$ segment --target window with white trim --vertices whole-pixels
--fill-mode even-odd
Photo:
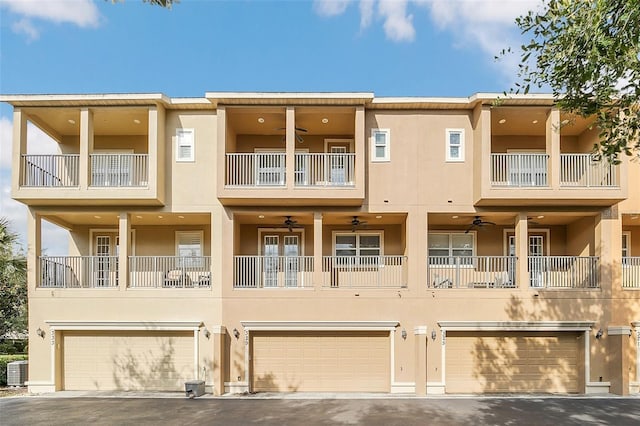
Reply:
[[[371,162],[377,162],[390,161],[390,129],[372,129],[371,138]]]
[[[622,237],[622,256],[623,258],[631,256],[630,255],[630,249],[631,243],[630,245],[631,239],[630,232],[623,232]]]
[[[198,267],[203,265],[203,231],[176,231],[176,256],[183,258],[192,258],[190,259],[180,259],[181,265],[188,267]]]
[[[465,156],[464,129],[446,129],[446,161],[453,162],[463,162]]]
[[[175,156],[177,162],[191,162],[195,161],[195,144],[194,129],[177,129],[176,132],[176,158]]]
[[[471,265],[473,261],[472,257],[475,256],[475,234],[458,232],[453,233],[435,232],[428,234],[428,249],[429,263],[432,265],[447,265],[456,264]],[[462,259],[454,259],[457,257]]]
[[[342,257],[348,262],[353,262],[359,265],[367,264],[377,265],[379,262],[379,257],[383,255],[382,242],[382,233],[361,233],[351,232],[349,233],[339,233],[335,234],[335,256],[339,258]]]

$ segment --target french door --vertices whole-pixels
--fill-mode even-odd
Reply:
[[[263,236],[263,287],[278,287],[280,282],[286,287],[299,287],[298,277],[300,268],[300,250],[299,235],[286,235],[271,234]]]

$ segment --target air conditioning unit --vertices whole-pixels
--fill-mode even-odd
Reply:
[[[26,381],[28,380],[28,361],[15,361],[7,364],[7,386],[24,386]]]

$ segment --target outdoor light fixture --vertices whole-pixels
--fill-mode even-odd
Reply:
[[[208,339],[210,338],[211,334],[209,330],[205,327],[203,331],[204,336]]]
[[[603,335],[603,330],[601,329],[600,328],[596,334],[595,338],[598,339],[600,339]]]
[[[437,334],[435,330],[432,330],[431,335],[432,340],[435,341],[437,337]]]
[[[238,328],[234,328],[232,332],[235,338],[238,339],[240,336],[240,332],[236,329]]]
[[[406,340],[407,336],[407,333],[405,329],[402,329],[401,334],[402,339]]]
[[[44,338],[45,336],[45,331],[43,330],[39,327],[36,331],[36,333],[39,337]]]

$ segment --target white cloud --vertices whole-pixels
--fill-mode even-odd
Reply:
[[[415,29],[413,25],[413,15],[407,14],[407,0],[379,0],[378,6],[379,8],[379,14],[384,20],[383,27],[388,38],[394,41],[413,41],[415,37]]]
[[[11,27],[14,32],[25,34],[29,40],[36,40],[39,36],[39,30],[33,20],[47,21],[59,24],[72,24],[82,28],[98,27],[100,20],[100,14],[93,0],[0,0],[0,7],[7,9],[11,13],[17,16],[17,20],[12,23]]]
[[[351,0],[314,0],[313,7],[316,12],[320,15],[330,17],[340,15],[344,13]]]
[[[362,0],[359,2],[360,16],[361,17],[360,24],[360,29],[362,30],[368,27],[372,22],[375,3],[375,0]]]

